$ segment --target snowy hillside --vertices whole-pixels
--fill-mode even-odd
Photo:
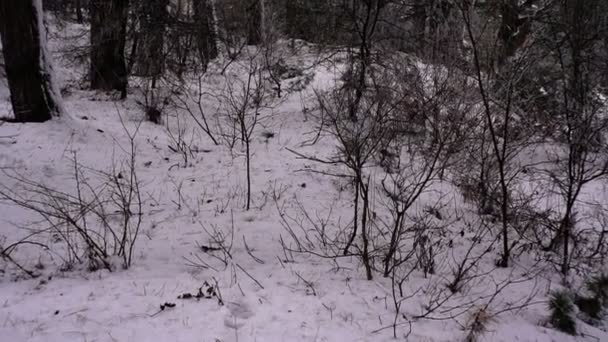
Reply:
[[[78,40],[79,24],[61,28],[51,41],[67,115],[42,124],[0,123],[0,193],[17,199],[0,201],[0,249],[18,243],[0,263],[0,341],[466,341],[473,336],[481,341],[608,341],[607,322],[591,322],[577,315],[578,336],[565,335],[549,324],[548,293],[564,288],[559,271],[543,262],[548,255],[522,247],[508,268],[496,267],[501,241],[491,232],[500,230],[498,222],[488,224],[446,171],[425,188],[406,216],[408,225],[429,227],[428,238],[438,242],[429,262],[424,265],[418,249],[424,238],[398,252],[408,266],[402,274],[384,277],[384,261],[374,253],[373,280],[368,280],[359,253],[364,243],[358,235],[346,257],[342,251],[353,219],[353,186],[345,166],[328,163],[341,151],[336,136],[317,130],[321,113],[317,95],[340,84],[344,60],[341,54],[321,56],[305,43],[294,53],[285,45],[280,47],[286,66],[300,71],[282,78],[283,96],[272,95],[259,109],[251,136],[251,208],[247,211],[246,147],[239,128],[226,117],[231,103],[241,101],[240,87],[253,81],[250,71],[253,49],[233,62],[219,57],[202,79],[186,74],[184,88],[177,90],[170,81],[162,82],[154,96],[167,98],[159,125],[146,120],[145,105],[152,95],[144,80],[132,77],[127,100],[119,100],[117,94],[91,91],[81,85],[86,66],[64,56],[69,49],[87,44]],[[128,212],[132,253],[121,251],[97,264],[87,259],[91,248],[50,213],[64,210],[83,220],[85,227],[121,227],[125,214],[119,201],[129,197]],[[387,169],[375,164],[365,169],[370,188],[369,199],[378,209],[367,218],[379,227],[390,226],[390,199],[381,193],[387,181]],[[598,181],[585,188],[583,197],[608,206],[606,182]],[[12,112],[6,80],[0,77],[0,117]],[[201,129],[198,103],[207,119],[218,145]],[[591,269],[582,267],[571,278],[580,288]],[[389,234],[378,227],[371,239],[388,240]],[[91,233],[102,241],[117,241],[122,237],[99,236],[112,232]],[[551,208],[554,199],[546,197],[535,204]],[[533,150],[530,159],[543,159],[544,152]],[[123,191],[135,191],[131,195],[115,197]],[[371,242],[370,250],[386,248]],[[36,212],[35,208],[48,208],[47,214]],[[133,258],[126,270],[124,257]],[[478,320],[485,327],[475,331]],[[419,69],[430,67],[417,62]]]

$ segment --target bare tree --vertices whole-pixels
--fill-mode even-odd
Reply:
[[[597,90],[601,83],[602,75],[596,71],[601,68],[602,62],[601,50],[602,36],[608,29],[600,14],[605,12],[606,8],[602,1],[593,0],[582,2],[568,0],[555,7],[555,12],[560,19],[552,24],[549,32],[550,36],[547,40],[550,57],[554,62],[555,81],[549,89],[559,95],[558,100],[550,103],[554,112],[556,145],[550,154],[554,167],[550,167],[547,171],[562,200],[563,207],[549,248],[554,249],[561,246],[562,258],[560,269],[563,275],[567,277],[575,248],[580,244],[576,239],[576,208],[583,188],[593,181],[608,177],[608,146],[605,141],[608,130],[608,122],[605,105],[598,96]]]
[[[398,94],[409,94],[404,97],[394,97],[399,100],[397,110],[393,117],[389,130],[393,130],[395,138],[391,145],[397,165],[388,170],[382,182],[383,194],[386,200],[391,219],[388,229],[390,237],[386,247],[386,251],[382,257],[384,276],[388,277],[393,273],[393,269],[401,264],[402,260],[395,258],[395,254],[401,254],[401,248],[406,232],[410,231],[407,220],[412,215],[411,210],[431,185],[442,180],[446,168],[451,165],[453,157],[463,146],[472,126],[468,117],[473,106],[460,96],[462,80],[468,76],[458,72],[450,71],[442,67],[433,66],[417,69],[417,77],[411,75],[407,65],[399,69],[393,66],[390,70],[398,81],[393,83],[400,84],[392,89]],[[423,238],[417,237],[418,245],[423,245],[430,232],[422,231]]]
[[[514,45],[510,40],[513,36],[501,33],[512,24],[507,20],[511,18],[503,13],[503,20],[498,30],[491,33],[491,38],[498,42],[493,48],[486,45],[483,36],[474,24],[474,8],[460,5],[459,10],[462,16],[466,32],[466,36],[471,46],[473,75],[479,94],[479,106],[483,122],[483,128],[481,144],[482,162],[482,178],[480,184],[484,198],[498,207],[502,239],[501,238],[502,254],[498,264],[502,267],[508,267],[513,243],[510,238],[511,220],[513,213],[512,201],[517,183],[517,177],[526,167],[517,161],[518,154],[526,147],[526,141],[533,135],[519,130],[525,129],[520,118],[529,104],[517,101],[522,81],[522,76],[529,72],[540,58],[536,50],[530,48],[513,51],[506,55],[505,48]],[[497,173],[497,196],[492,195],[492,185],[487,183],[491,179],[485,170]],[[500,65],[499,69],[487,72],[493,65]],[[484,58],[490,59],[490,63],[484,63]],[[485,152],[486,147],[489,151]]]
[[[246,210],[250,210],[252,193],[251,182],[251,168],[252,156],[251,145],[253,135],[263,115],[262,111],[272,106],[273,95],[264,77],[265,73],[262,57],[257,54],[253,54],[245,58],[245,79],[226,76],[225,90],[219,96],[223,110],[223,114],[226,120],[221,127],[221,134],[232,149],[238,141],[245,148],[247,193],[246,200]]]

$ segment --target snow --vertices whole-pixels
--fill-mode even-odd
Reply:
[[[113,163],[129,156],[123,150],[129,143],[124,130],[136,131],[137,166],[144,202],[144,223],[136,248],[133,265],[129,270],[61,271],[62,262],[55,254],[36,248],[20,248],[16,255],[28,269],[43,263],[42,277],[26,280],[9,264],[4,265],[6,273],[0,277],[0,336],[7,341],[393,341],[392,323],[394,318],[391,282],[377,274],[374,281],[366,281],[362,265],[353,257],[333,261],[308,255],[285,253],[279,241],[289,239],[272,197],[275,193],[290,215],[297,216],[295,198],[319,218],[332,212],[330,230],[351,221],[352,209],[344,182],[308,171],[319,166],[295,156],[288,148],[310,155],[330,156],[336,145],[330,138],[311,146],[302,147],[315,123],[303,113],[301,99],[313,97],[313,90],[336,83],[338,66],[316,67],[313,83],[300,94],[292,94],[279,104],[259,128],[252,145],[253,210],[244,211],[245,161],[237,146],[236,154],[223,146],[215,146],[191,121],[186,126],[196,150],[186,168],[180,155],[170,151],[166,127],[142,121],[145,115],[136,101],[142,96],[137,89],[132,89],[126,102],[115,102],[112,96],[73,88],[64,99],[65,110],[74,120],[55,119],[43,124],[4,124],[0,126],[0,168],[69,192],[74,190],[71,159],[76,153],[81,164],[96,170],[108,170]],[[559,277],[553,270],[545,270],[530,279],[506,288],[489,308],[498,311],[535,293],[530,305],[520,310],[507,311],[494,319],[480,341],[608,341],[608,332],[579,321],[579,328],[585,335],[571,338],[547,326],[546,291],[558,287]],[[441,272],[426,279],[417,271],[406,284],[404,292],[415,295],[404,302],[401,311],[410,318],[420,313],[429,293],[445,284],[455,261],[466,252],[466,239],[457,240],[464,223],[454,223],[455,249],[438,262]],[[448,318],[459,310],[442,314],[440,319],[414,319],[407,341],[461,341],[467,334],[462,328],[468,318],[466,314]],[[535,261],[525,257],[514,266],[479,279],[475,289],[450,301],[450,306],[474,301],[473,308],[483,304],[493,282],[508,278],[527,279],[526,269]],[[10,244],[28,234],[23,225],[40,220],[34,213],[0,202],[2,234]],[[221,232],[232,245],[226,264],[202,251],[201,246],[213,246],[213,232]],[[196,293],[205,282],[212,285],[217,282],[223,305],[216,298],[178,299],[183,293]],[[455,191],[449,184],[437,184],[423,197],[426,204],[445,199],[441,194]],[[469,212],[460,195],[452,195],[446,200],[454,210],[446,215],[455,216],[457,211]],[[60,65],[63,85],[76,81],[76,65]],[[0,79],[0,110],[10,107],[5,82]],[[411,327],[403,323],[396,329],[401,341]],[[189,266],[198,256],[208,264],[208,268]],[[494,254],[490,253],[480,268],[492,268]],[[271,139],[261,136],[262,130],[276,133]],[[10,185],[11,180],[1,174],[0,184]],[[176,307],[159,310],[164,303],[175,303]],[[212,78],[206,86],[213,89],[217,84]],[[208,114],[218,107],[208,102]],[[51,42],[51,48],[58,49],[58,42]],[[222,252],[209,252],[222,259]],[[598,189],[596,197],[607,193]]]

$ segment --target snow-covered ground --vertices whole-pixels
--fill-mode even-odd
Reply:
[[[363,268],[355,257],[341,258],[336,261],[307,255],[285,253],[280,240],[290,243],[277,206],[294,216],[298,202],[321,219],[332,213],[328,229],[346,225],[352,217],[351,204],[337,179],[307,171],[317,166],[287,150],[327,157],[336,149],[332,139],[322,139],[313,146],[301,147],[315,127],[311,119],[303,114],[302,99],[312,95],[312,90],[332,83],[335,73],[324,65],[313,70],[315,78],[305,91],[293,93],[269,110],[254,135],[252,167],[253,209],[245,211],[245,161],[239,144],[232,153],[226,146],[216,146],[182,113],[171,112],[166,122],[175,130],[175,115],[180,115],[193,151],[186,166],[182,156],[167,147],[172,144],[165,126],[146,122],[139,101],[142,93],[133,87],[126,102],[115,101],[111,96],[79,89],[76,85],[82,71],[63,62],[58,74],[63,86],[71,85],[64,99],[68,117],[41,124],[1,124],[0,129],[0,169],[70,193],[75,191],[72,160],[75,155],[81,165],[96,170],[106,170],[128,157],[129,140],[125,131],[136,132],[136,168],[141,185],[143,222],[130,270],[60,270],[64,263],[54,252],[24,245],[14,255],[27,269],[36,269],[42,276],[30,280],[9,263],[2,264],[0,282],[0,336],[2,341],[393,341],[394,310],[391,281],[376,273],[374,281],[366,281]],[[491,280],[526,279],[507,287],[489,307],[496,312],[529,299],[530,303],[520,310],[508,310],[492,319],[479,341],[608,341],[608,333],[579,321],[580,337],[570,337],[547,326],[546,292],[559,286],[559,277],[553,270],[540,271],[533,277],[524,273],[534,261],[525,257],[508,270],[499,270],[478,280],[480,288],[493,287]],[[459,239],[463,223],[455,223],[449,237],[454,240],[454,249],[437,266],[444,271],[425,279],[421,272],[415,272],[405,286],[405,292],[414,295],[403,303],[400,312],[411,320],[411,325],[398,316],[397,340],[420,341],[464,341],[469,313],[458,314],[458,303],[481,307],[488,301],[485,292],[472,289],[448,302],[454,309],[426,319],[415,319],[435,287],[445,285],[453,261],[466,252],[466,241]],[[0,202],[0,243],[9,244],[28,235],[30,226],[41,219],[37,214]],[[217,295],[210,298],[177,299],[185,293],[195,294],[206,284],[216,288]],[[220,251],[202,249],[216,246],[212,237],[220,232],[230,249],[228,258]],[[0,115],[8,112],[10,105],[5,81],[0,79]],[[463,207],[454,210],[468,210],[457,192],[450,199]],[[481,267],[492,268],[494,254],[489,254]],[[0,173],[0,184],[11,185],[13,180]],[[438,184],[436,191],[455,191],[447,185]],[[48,246],[61,245],[50,236],[44,241]],[[210,103],[207,112],[211,115],[219,109]],[[176,304],[161,310],[164,303]]]

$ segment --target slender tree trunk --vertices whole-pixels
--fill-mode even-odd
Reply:
[[[126,58],[126,62],[127,74],[130,75],[133,73],[134,67],[137,60],[137,56],[139,44],[140,36],[139,32],[137,32],[136,25],[137,27],[135,20],[131,20],[128,30],[128,32],[132,32],[131,41],[131,45],[130,50]]]
[[[427,11],[426,6],[427,8],[426,0],[416,0],[414,4],[413,13],[413,33],[416,46],[419,53],[424,52],[426,47],[426,41]]]
[[[139,29],[134,40],[134,46],[137,56],[137,74],[141,76],[151,77],[154,83],[164,72],[165,59],[164,48],[168,0],[150,0],[139,2],[139,6],[136,10],[139,18]],[[138,43],[136,48],[135,43]]]
[[[358,178],[355,178],[355,192],[354,205],[353,226],[353,230],[349,239],[344,249],[343,254],[346,255],[349,253],[349,249],[352,245],[357,234],[358,228],[358,217],[359,205],[358,207],[359,201],[359,191],[360,187],[358,185]]]
[[[55,85],[51,63],[46,46],[46,34],[43,22],[42,0],[0,0],[0,37],[2,42],[6,73],[10,92],[15,121],[22,122],[43,122],[61,113],[60,95]]]
[[[368,224],[369,204],[369,178],[367,184],[361,183],[362,190],[361,195],[363,202],[363,209],[361,227],[362,245],[363,243],[362,259],[366,272],[366,276],[367,280],[372,280],[373,276],[371,266],[371,262],[369,252],[369,241],[367,225]]]
[[[261,0],[249,0],[251,1],[247,10],[247,41],[248,45],[259,45],[262,41],[262,7]]]
[[[77,20],[78,23],[82,24],[84,21],[82,10],[82,5],[81,0],[74,0],[74,4]]]
[[[514,57],[527,40],[531,30],[531,19],[524,15],[530,4],[520,5],[518,0],[503,0],[499,7],[499,12],[501,20],[500,26],[497,33],[498,51],[495,57],[492,73],[499,74],[508,60]]]
[[[90,68],[91,88],[102,90],[119,90],[125,99],[128,81],[128,76],[124,58],[126,38],[126,24],[127,24],[129,0],[90,0],[91,33],[90,37],[91,43],[91,61]]]
[[[604,87],[608,87],[608,19],[605,19],[606,23],[604,24],[606,28],[603,34],[604,34],[604,39],[603,37],[604,45],[604,54],[606,57],[604,60],[603,76],[602,81],[603,79],[603,85]]]
[[[250,143],[249,139],[245,139],[246,151],[246,167],[247,187],[246,211],[250,210],[251,202],[251,168],[250,163],[251,165],[250,157],[251,159],[250,150]]]
[[[562,240],[563,248],[562,262],[561,267],[561,272],[564,277],[568,276],[570,261],[569,247],[570,241],[570,235],[572,234],[573,218],[572,210],[575,200],[572,191],[572,183],[569,186],[567,197],[568,197],[566,205],[566,212],[564,216],[560,225],[560,230],[558,234]]]
[[[395,219],[395,223],[394,224],[388,251],[386,254],[384,261],[384,277],[388,277],[392,270],[391,266],[391,262],[395,253],[399,239],[400,239],[402,222],[405,215],[405,211],[401,210],[396,206],[395,209],[397,215]]]
[[[501,206],[502,228],[502,248],[503,250],[499,266],[505,268],[509,266],[510,255],[509,240],[508,228],[509,216],[509,198],[508,187],[505,172],[504,161],[499,161],[500,180],[501,186]]]
[[[302,38],[298,34],[299,25],[298,16],[298,9],[297,2],[292,0],[293,1],[287,0],[285,3],[285,32],[288,38],[292,38],[293,39],[298,38]]]
[[[500,177],[501,195],[501,220],[502,227],[501,231],[503,252],[498,266],[503,267],[508,267],[510,258],[509,239],[508,229],[509,223],[509,192],[508,181],[506,171],[506,153],[508,145],[509,121],[511,114],[510,102],[511,89],[507,98],[508,102],[504,111],[504,119],[503,142],[499,141],[499,139],[496,125],[493,119],[493,113],[490,101],[490,96],[484,82],[483,73],[478,46],[473,30],[470,14],[461,9],[467,34],[472,46],[474,71],[476,80],[484,110],[484,115],[487,122],[487,128],[489,132],[489,136],[492,146],[493,154],[496,159]]]
[[[217,35],[215,29],[215,23],[213,9],[213,5],[210,0],[199,0],[194,2],[194,10],[197,40],[197,45],[199,53],[199,58],[205,69],[207,64],[218,56],[217,41]]]

